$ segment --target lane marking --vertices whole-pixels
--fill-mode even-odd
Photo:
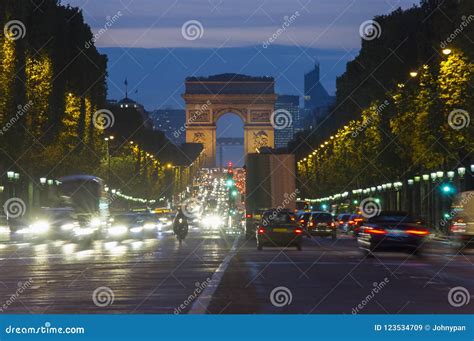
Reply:
[[[225,258],[216,270],[213,275],[209,284],[194,302],[187,314],[206,314],[214,294],[218,287],[222,279],[225,272],[229,266],[230,262],[237,252],[237,245],[239,240],[241,236],[239,235],[234,241],[229,254]]]

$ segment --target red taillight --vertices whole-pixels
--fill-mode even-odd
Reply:
[[[297,228],[296,230],[295,228],[295,233],[297,234],[301,234],[303,232],[302,229]]]
[[[304,219],[301,219],[299,222],[303,224],[304,223]]]
[[[354,222],[361,222],[364,220],[361,218],[358,218],[354,219]]]
[[[309,225],[309,227],[313,227],[314,226],[314,222],[310,222]]]
[[[339,224],[343,224],[345,222],[341,220],[340,222],[339,220]]]
[[[407,230],[405,231],[409,234],[418,235],[428,235],[429,233],[429,231],[427,230]]]
[[[365,228],[367,229],[364,229],[364,232],[369,234],[373,234],[382,235],[388,233],[385,230],[369,228]]]
[[[348,222],[349,225],[353,225],[354,223],[354,221],[350,220]]]
[[[335,227],[335,223],[333,222],[331,222],[330,226],[333,227]]]
[[[252,218],[252,214],[246,214],[246,218]]]
[[[265,233],[265,229],[261,227],[258,229],[258,234],[264,234]]]

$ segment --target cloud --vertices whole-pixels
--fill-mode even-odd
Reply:
[[[161,0],[157,1],[145,0],[94,0],[65,0],[61,2],[81,7],[87,21],[95,32],[102,28],[108,16],[112,16],[119,11],[124,15],[99,42],[97,46],[145,47],[219,47],[225,42],[226,46],[243,46],[260,44],[276,31],[283,24],[285,16],[290,16],[296,12],[300,13],[297,19],[279,40],[278,44],[310,46],[333,48],[353,48],[361,45],[358,30],[360,24],[376,15],[390,12],[398,7],[411,7],[417,0],[250,0]],[[192,42],[183,39],[181,35],[181,27],[187,20],[199,20],[206,30],[203,38]]]

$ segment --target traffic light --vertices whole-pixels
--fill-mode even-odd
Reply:
[[[232,196],[235,197],[238,195],[238,191],[237,190],[233,190],[231,193]]]
[[[226,186],[230,188],[234,186],[234,180],[232,179],[227,179],[226,184]]]
[[[453,185],[449,183],[443,183],[445,184],[441,184],[440,188],[442,193],[447,195],[452,194],[455,192],[455,189]]]

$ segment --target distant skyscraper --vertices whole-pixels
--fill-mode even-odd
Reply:
[[[182,128],[185,126],[186,118],[186,114],[185,110],[179,109],[165,109],[163,110],[156,110],[152,113],[152,117],[154,122],[154,129],[163,131],[168,139],[175,144],[178,145],[185,143],[185,139],[186,135]]]
[[[335,102],[335,96],[330,96],[320,81],[320,65],[316,62],[314,69],[304,75],[304,112],[306,117],[304,118],[305,124],[313,124],[323,118],[328,114],[330,106]]]
[[[293,138],[295,131],[297,131],[300,123],[300,117],[299,96],[293,95],[279,95],[275,103],[275,111],[280,109],[288,111],[291,114],[292,124],[287,127],[283,129],[275,129],[275,148],[286,148],[288,144]]]

